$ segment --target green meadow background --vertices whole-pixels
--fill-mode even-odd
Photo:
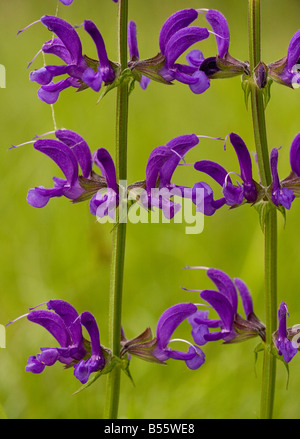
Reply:
[[[0,89],[1,150],[0,157],[1,194],[0,199],[1,226],[0,231],[0,323],[4,324],[26,313],[29,308],[52,299],[61,299],[71,302],[79,312],[90,310],[99,324],[102,344],[108,344],[108,300],[111,254],[111,224],[99,225],[89,212],[88,203],[73,205],[66,199],[54,199],[42,210],[27,205],[26,195],[29,188],[40,185],[51,188],[53,175],[60,176],[60,171],[50,159],[34,150],[32,143],[9,151],[10,146],[29,141],[35,136],[54,130],[51,108],[37,99],[38,84],[29,82],[27,64],[51,36],[44,26],[37,24],[17,37],[17,31],[46,14],[55,15],[57,0],[1,0],[0,27],[0,63],[6,67],[6,89]],[[198,294],[184,291],[180,288],[201,289],[213,287],[203,271],[182,269],[187,265],[202,265],[221,269],[233,277],[241,277],[251,289],[256,314],[264,321],[263,238],[256,211],[248,205],[229,212],[224,208],[205,221],[203,234],[185,235],[185,224],[128,224],[124,291],[123,326],[128,338],[132,338],[150,326],[155,334],[156,322],[164,310],[176,303],[188,301],[200,302]],[[220,341],[203,347],[207,361],[198,371],[190,371],[183,362],[170,360],[165,367],[132,358],[131,368],[135,386],[123,374],[121,384],[120,417],[136,419],[225,419],[258,418],[259,412],[262,358],[258,357],[255,370],[254,349],[258,341],[254,339],[242,344],[224,346]],[[245,108],[240,77],[224,81],[212,81],[211,88],[202,95],[194,95],[187,86],[177,83],[171,87],[152,82],[145,92],[137,84],[130,100],[128,171],[128,183],[143,179],[147,159],[152,149],[179,135],[192,133],[223,138],[232,131],[241,135],[252,153],[254,149],[251,115]],[[83,393],[72,395],[81,386],[70,370],[65,370],[59,363],[38,375],[25,372],[27,357],[38,353],[41,346],[55,346],[55,341],[42,327],[30,323],[24,318],[9,326],[6,332],[6,349],[0,349],[0,402],[5,418],[102,418],[106,379],[102,378]],[[248,60],[247,23],[247,1],[223,0],[130,0],[130,19],[137,21],[140,58],[153,57],[158,51],[158,37],[161,26],[172,13],[183,8],[218,8],[227,17],[231,32],[230,54],[241,60]],[[70,89],[63,92],[54,107],[57,126],[75,130],[86,139],[92,151],[104,146],[114,155],[115,90],[97,105],[98,96],[91,89],[79,94]],[[285,224],[279,217],[278,302],[286,300],[290,313],[289,326],[300,323],[299,276],[300,259],[299,236],[300,201],[296,200]],[[273,84],[271,101],[266,114],[270,147],[281,147],[279,169],[281,179],[289,174],[289,149],[291,142],[300,129],[300,91]],[[266,64],[285,56],[290,39],[300,26],[300,1],[263,0],[262,5],[262,57]],[[110,59],[116,59],[116,5],[110,0],[75,0],[69,8],[59,4],[59,15],[74,25],[80,25],[84,19],[92,19],[102,31]],[[279,418],[300,418],[300,354],[291,362],[289,382],[284,365],[280,362],[278,368],[274,417]],[[188,163],[203,159],[215,160],[231,171],[239,171],[237,159],[230,144],[225,152],[222,142],[203,139],[186,158]],[[203,178],[192,168],[181,167],[175,174],[174,183],[192,185]],[[216,40],[212,37],[198,45],[207,57],[216,54]],[[92,57],[97,55],[89,36],[80,28],[84,51]],[[174,335],[191,340],[187,323]],[[44,63],[41,54],[31,67],[38,68]],[[206,26],[205,18],[201,16],[196,24]],[[258,179],[256,167],[253,176]]]

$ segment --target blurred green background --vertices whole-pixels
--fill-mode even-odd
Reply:
[[[102,343],[107,346],[108,300],[111,248],[111,225],[99,225],[90,214],[88,204],[71,205],[66,199],[54,199],[43,210],[34,209],[25,202],[28,188],[40,185],[51,187],[53,174],[59,176],[57,168],[47,157],[35,151],[31,144],[8,151],[10,146],[31,140],[36,135],[53,130],[51,108],[37,99],[38,86],[28,80],[27,64],[49,37],[48,31],[39,23],[16,38],[17,31],[46,14],[55,14],[56,0],[16,0],[8,2],[1,0],[0,29],[0,63],[6,67],[7,80],[6,89],[0,89],[1,143],[0,157],[1,182],[0,323],[4,324],[27,312],[28,308],[55,298],[70,301],[79,311],[90,310],[99,322]],[[241,277],[252,291],[256,314],[264,321],[263,278],[263,239],[255,210],[247,206],[228,212],[224,208],[210,218],[205,218],[204,233],[197,235],[186,235],[184,224],[128,224],[123,323],[127,337],[132,338],[150,326],[154,333],[158,318],[167,307],[182,301],[199,302],[199,294],[184,292],[180,287],[199,289],[212,288],[203,271],[182,270],[185,265],[201,265],[220,268],[233,277]],[[135,386],[123,375],[120,405],[120,418],[180,419],[257,418],[259,410],[262,358],[258,358],[255,375],[253,350],[259,340],[252,340],[242,344],[222,346],[221,342],[205,346],[206,362],[198,371],[189,371],[183,362],[169,361],[167,366],[153,365],[133,357],[131,367]],[[193,133],[210,136],[224,136],[233,131],[241,135],[254,152],[251,113],[246,111],[239,77],[224,81],[213,81],[211,87],[204,95],[196,96],[182,83],[169,87],[152,82],[146,92],[136,86],[130,100],[128,183],[143,179],[148,155],[152,149],[179,135]],[[36,354],[41,346],[55,346],[54,341],[46,330],[23,319],[7,328],[7,348],[0,350],[0,402],[8,418],[98,418],[102,416],[105,390],[105,377],[83,393],[72,395],[79,387],[79,382],[59,364],[47,369],[40,376],[24,372],[28,356]],[[147,58],[157,54],[159,30],[167,17],[176,11],[187,7],[220,9],[227,18],[231,32],[230,54],[242,60],[248,59],[247,24],[247,1],[225,0],[163,0],[130,0],[130,18],[138,23],[140,57]],[[77,94],[71,89],[62,93],[54,108],[57,125],[76,131],[86,139],[92,150],[103,147],[114,153],[115,92],[111,92],[98,106],[96,94],[90,90]],[[299,281],[297,271],[300,265],[299,238],[300,203],[296,200],[284,226],[279,217],[278,301],[285,300],[289,306],[291,326],[300,322]],[[281,147],[279,168],[282,179],[289,173],[289,149],[292,139],[300,131],[299,92],[273,84],[271,101],[267,109],[267,122],[270,147]],[[285,56],[291,36],[299,29],[300,1],[263,0],[262,5],[262,58],[267,63]],[[116,5],[110,0],[75,0],[71,7],[59,6],[59,15],[75,26],[90,18],[98,25],[104,37],[110,58],[116,60]],[[281,362],[278,367],[274,417],[279,418],[300,418],[300,354],[290,363],[290,379],[287,391],[287,372]],[[222,142],[203,140],[187,157],[188,162],[203,159],[217,160],[228,169],[238,171],[238,163],[230,145],[224,153]],[[195,170],[182,167],[175,175],[175,182],[190,185],[201,179]],[[81,28],[79,32],[86,53],[92,57],[97,55],[90,39]],[[216,54],[215,40],[211,38],[199,45],[207,57]],[[189,338],[188,325],[183,326],[176,336]],[[40,55],[31,68],[38,68],[44,63]],[[205,26],[205,17],[200,17],[198,24]]]

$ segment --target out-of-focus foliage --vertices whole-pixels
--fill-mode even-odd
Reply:
[[[15,0],[1,4],[0,29],[0,63],[6,67],[6,89],[0,89],[1,140],[0,159],[1,190],[0,205],[1,224],[0,231],[0,324],[26,313],[28,308],[51,299],[59,298],[72,302],[79,312],[90,310],[100,325],[102,343],[107,345],[108,299],[111,241],[111,225],[99,225],[89,213],[88,204],[72,205],[65,199],[51,200],[46,208],[39,210],[26,205],[27,190],[37,185],[49,186],[57,168],[48,158],[34,150],[31,144],[8,151],[9,146],[31,140],[36,135],[53,130],[51,108],[37,99],[37,84],[29,82],[27,64],[51,34],[39,23],[17,37],[17,31],[46,14],[55,14],[56,0]],[[233,277],[241,277],[252,291],[256,314],[264,321],[263,238],[255,210],[245,206],[230,212],[224,208],[205,221],[204,232],[198,235],[186,235],[184,224],[128,224],[123,321],[127,337],[132,338],[149,326],[155,331],[156,321],[166,308],[180,301],[199,302],[198,294],[184,291],[179,287],[202,289],[211,286],[203,271],[182,270],[186,264],[212,266],[223,270]],[[135,388],[124,374],[119,416],[131,418],[252,418],[258,417],[262,361],[260,357],[254,370],[254,351],[256,340],[238,345],[223,346],[217,343],[204,347],[207,363],[197,371],[189,371],[184,363],[171,361],[165,366],[155,365],[133,358],[131,367]],[[165,86],[152,82],[144,92],[137,85],[130,99],[128,180],[132,182],[143,178],[148,155],[152,149],[178,135],[193,133],[210,136],[224,136],[233,131],[242,136],[252,152],[254,147],[250,112],[246,112],[240,78],[216,80],[205,94],[196,96],[184,85]],[[79,395],[71,395],[80,387],[71,372],[58,364],[37,376],[24,371],[27,358],[54,341],[44,329],[23,319],[7,328],[7,348],[0,350],[0,402],[8,418],[96,418],[102,416],[105,390],[105,377]],[[231,54],[242,60],[248,59],[247,24],[247,1],[197,0],[154,0],[150,1],[130,0],[130,19],[137,21],[140,53],[143,58],[154,56],[158,50],[158,33],[165,19],[177,10],[189,7],[219,9],[227,17],[231,31]],[[71,89],[62,93],[54,108],[57,126],[75,130],[86,139],[92,150],[104,146],[114,155],[115,90],[97,105],[98,96],[90,90],[77,94]],[[284,231],[283,220],[279,219],[279,250],[278,301],[285,300],[290,309],[290,326],[300,323],[299,278],[299,231],[300,203],[295,200]],[[289,173],[289,149],[292,139],[300,130],[299,91],[273,85],[271,100],[267,109],[267,121],[270,147],[280,147],[280,178]],[[299,27],[300,4],[296,1],[267,0],[263,2],[262,16],[263,60],[268,63],[284,56],[291,37]],[[106,1],[78,0],[68,7],[59,6],[59,16],[78,26],[85,19],[93,19],[103,33],[111,60],[115,58],[116,4]],[[290,383],[286,391],[286,370],[279,363],[274,417],[299,418],[300,358],[296,356],[290,365]],[[221,162],[226,169],[237,169],[236,157],[229,144],[224,152],[222,142],[203,139],[187,158],[190,163],[205,158]],[[173,180],[189,185],[199,180],[200,175],[191,168],[181,167]],[[207,56],[216,54],[215,41],[213,37],[199,45]],[[89,56],[97,56],[92,43],[81,27],[79,31]],[[39,68],[43,62],[41,54],[31,67]],[[187,324],[180,335],[188,337]],[[197,23],[205,26],[205,17]]]

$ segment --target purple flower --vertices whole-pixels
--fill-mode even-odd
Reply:
[[[52,300],[47,303],[48,310],[33,310],[28,313],[27,319],[42,326],[56,339],[60,346],[56,348],[41,348],[41,352],[35,356],[30,356],[25,369],[27,372],[40,373],[44,370],[46,366],[51,366],[58,361],[70,367],[74,364],[74,374],[83,384],[87,381],[90,374],[104,368],[105,362],[100,343],[99,332],[96,321],[91,313],[85,312],[79,316],[77,312],[73,306],[67,302],[60,300]],[[90,336],[91,355],[89,352],[89,343],[83,338],[82,331],[82,325],[86,328]]]
[[[268,73],[270,78],[275,81],[281,84],[294,88],[300,84],[299,64],[300,58],[300,30],[298,30],[293,36],[290,42],[287,53],[286,57],[279,60],[268,65]]]
[[[256,316],[253,311],[253,305],[251,295],[246,285],[242,280],[237,278],[233,280],[225,273],[220,270],[211,268],[207,270],[207,276],[213,281],[218,290],[205,290],[201,291],[200,296],[205,301],[217,312],[219,319],[208,319],[208,312],[199,311],[190,317],[189,321],[192,327],[192,333],[195,343],[202,345],[210,341],[224,340],[227,343],[242,341],[258,335],[265,340],[265,327]],[[246,317],[245,320],[238,312],[238,296],[236,288],[238,289]],[[216,329],[220,330],[210,332],[210,329]]]
[[[231,77],[245,73],[249,74],[249,65],[234,58],[229,54],[230,34],[228,24],[226,19],[222,13],[216,10],[211,9],[209,10],[198,10],[205,13],[207,21],[211,27],[216,39],[218,52],[217,56],[205,58],[201,50],[195,49],[188,53],[186,57],[190,67],[197,69],[197,74],[202,80],[202,86],[190,86],[195,93],[201,93],[207,89],[210,85],[210,79]]]
[[[134,21],[130,21],[128,25],[128,43],[130,60],[128,64],[129,67],[133,69],[139,60],[139,53],[137,39],[137,29],[136,24]],[[139,83],[142,89],[146,89],[151,79],[144,75],[140,75],[142,76],[138,77]]]
[[[277,167],[278,165],[278,148],[273,148],[271,152],[270,158],[270,162],[272,177],[272,201],[276,206],[281,205],[287,209],[290,209],[292,203],[295,198],[295,196],[292,190],[286,187],[282,186],[279,179]]]
[[[158,207],[162,209],[164,214],[168,218],[172,218],[181,207],[177,202],[177,204],[169,199],[176,195],[183,197],[191,197],[191,189],[183,186],[179,186],[171,183],[171,179],[175,170],[188,151],[199,143],[199,138],[193,134],[191,135],[185,135],[177,137],[168,142],[165,146],[159,146],[152,151],[149,157],[146,168],[146,189],[142,195],[141,202],[146,208]]]
[[[34,207],[40,208],[46,206],[51,198],[64,196],[76,202],[85,200],[91,198],[90,206],[91,214],[101,216],[108,214],[114,199],[115,203],[114,208],[118,201],[118,189],[114,164],[108,151],[103,148],[98,149],[92,156],[89,146],[81,136],[74,132],[69,130],[56,130],[55,134],[58,140],[46,139],[39,139],[34,144],[34,148],[48,156],[57,164],[64,174],[65,179],[53,177],[54,183],[54,188],[47,189],[42,186],[36,187],[29,190],[27,198],[28,203]],[[101,177],[92,170],[93,161],[99,167],[102,173]],[[79,168],[81,169],[82,175],[79,175]],[[101,192],[102,188],[107,194]]]
[[[63,3],[65,5],[69,5],[73,3],[73,0],[60,0],[62,4]]]
[[[198,12],[194,9],[185,9],[177,12],[168,18],[161,29],[159,39],[160,52],[164,56],[165,60],[164,66],[159,73],[168,81],[176,80],[184,84],[188,84],[191,90],[197,94],[204,92],[209,86],[209,81],[206,75],[199,70],[199,66],[180,64],[176,62],[181,55],[194,44],[208,38],[210,34],[206,28],[188,26],[198,18]]]
[[[298,351],[297,345],[292,342],[288,337],[288,332],[286,324],[286,315],[288,314],[288,310],[287,306],[285,302],[281,302],[278,311],[278,320],[279,324],[278,331],[273,335],[273,339],[276,347],[278,350],[278,354],[283,356],[284,360],[286,363],[290,362],[295,355]]]
[[[53,54],[57,56],[66,63],[63,65],[47,65],[30,73],[30,79],[40,84],[41,86],[38,92],[39,99],[51,105],[56,102],[61,91],[69,87],[73,87],[79,90],[89,87],[97,92],[101,89],[102,82],[109,83],[113,82],[115,78],[115,74],[107,55],[103,39],[99,31],[93,22],[89,20],[85,20],[84,25],[85,30],[89,33],[96,45],[99,61],[92,60],[82,54],[82,47],[80,39],[76,31],[70,24],[58,17],[44,15],[40,20],[48,29],[57,35],[57,38],[53,38],[45,43],[42,48],[43,53]],[[65,74],[69,76],[55,83],[53,81],[54,78]]]
[[[240,173],[238,176],[242,179],[242,184],[234,185],[230,177],[230,173],[225,170],[222,166],[215,162],[204,160],[196,162],[194,168],[198,171],[203,172],[211,177],[222,187],[223,197],[215,200],[213,196],[213,191],[207,183],[201,182],[195,184],[193,190],[200,188],[204,189],[204,215],[210,215],[214,214],[216,210],[226,204],[232,207],[242,204],[244,198],[248,203],[252,203],[256,201],[258,195],[255,182],[252,177],[252,164],[249,152],[243,140],[236,133],[231,133],[229,137],[237,155],[240,167]]]
[[[165,311],[160,318],[158,322],[156,331],[157,345],[156,350],[152,353],[161,361],[165,361],[171,358],[173,359],[185,361],[187,367],[193,370],[197,369],[205,362],[205,356],[201,349],[197,346],[190,344],[188,351],[184,352],[176,350],[172,350],[168,345],[173,341],[186,341],[184,340],[170,340],[174,332],[181,323],[189,317],[197,312],[197,306],[191,303],[181,303],[173,306]]]

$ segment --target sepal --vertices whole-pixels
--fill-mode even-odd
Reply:
[[[250,70],[248,62],[243,62],[238,60],[233,57],[228,53],[227,53],[224,58],[217,56],[216,59],[216,65],[219,70],[210,76],[208,76],[212,79],[225,78],[229,78],[245,74],[250,76]]]
[[[160,53],[155,56],[155,57],[144,60],[130,61],[128,65],[132,72],[136,80],[140,82],[143,75],[154,81],[167,85],[172,85],[171,81],[166,80],[160,72],[164,68],[165,64],[165,57]]]

